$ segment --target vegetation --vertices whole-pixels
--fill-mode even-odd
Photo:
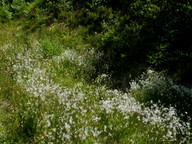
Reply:
[[[143,144],[192,143],[191,117],[192,105],[192,79],[191,75],[192,67],[192,46],[190,34],[192,33],[192,1],[162,0],[134,0],[130,1],[124,0],[38,0],[0,0],[0,7],[0,123],[0,143],[55,143],[114,143]]]

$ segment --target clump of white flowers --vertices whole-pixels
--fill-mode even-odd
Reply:
[[[147,107],[143,104],[137,101],[133,96],[131,92],[127,93],[123,93],[117,90],[110,90],[103,86],[93,86],[80,83],[71,88],[64,87],[52,79],[56,76],[53,64],[57,64],[57,67],[61,66],[63,68],[63,61],[69,60],[72,63],[78,63],[81,67],[86,59],[79,56],[74,52],[69,50],[65,51],[61,56],[55,56],[51,59],[43,59],[39,50],[38,49],[34,49],[17,54],[13,67],[14,77],[17,83],[26,93],[28,97],[27,101],[23,101],[18,109],[25,108],[23,114],[22,119],[25,120],[29,117],[36,123],[35,128],[34,141],[39,143],[43,142],[48,143],[111,143],[116,142],[120,143],[124,140],[128,143],[135,143],[136,139],[142,138],[143,139],[147,138],[147,142],[183,142],[183,143],[188,142],[191,136],[191,128],[189,123],[183,121],[177,116],[176,111],[173,107],[161,107],[155,104],[151,104],[151,106]],[[146,81],[139,81],[143,85],[147,85],[148,88],[156,82],[158,86],[158,79],[149,79]],[[134,81],[131,85],[131,90],[137,90],[141,85]],[[107,77],[108,76],[103,74],[99,80]],[[26,122],[20,126],[25,127]],[[80,59],[79,64],[77,61],[78,57]]]

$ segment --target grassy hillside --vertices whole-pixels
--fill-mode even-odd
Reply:
[[[0,114],[0,142],[3,143],[141,143],[139,144],[148,143],[190,143],[191,139],[191,132],[190,123],[182,121],[178,114],[184,113],[186,117],[190,111],[184,111],[181,108],[181,113],[177,113],[177,110],[170,106],[164,107],[151,102],[147,105],[140,103],[139,97],[148,98],[153,91],[164,92],[159,86],[165,87],[164,80],[160,75],[152,71],[148,71],[143,79],[138,82],[132,82],[131,87],[126,93],[116,90],[112,90],[102,83],[110,79],[108,75],[104,74],[100,75],[94,80],[88,82],[95,69],[94,64],[95,60],[99,58],[99,54],[94,51],[82,38],[82,28],[71,30],[64,24],[54,24],[48,27],[44,27],[39,31],[27,33],[21,29],[21,21],[14,21],[6,24],[1,24],[1,58],[0,62],[1,66],[0,97],[1,98],[0,105],[1,109]],[[180,94],[186,91],[182,89],[179,89]],[[62,30],[62,34],[57,34]],[[177,86],[171,83],[172,86]]]
[[[181,17],[174,17],[167,23],[168,16],[161,20],[162,16],[169,8],[177,7],[178,11],[171,10],[169,17],[182,12],[184,19],[191,15],[190,4],[173,1],[161,3],[160,1],[139,1],[129,2],[122,0],[118,1],[108,0],[87,0],[78,2],[71,0],[62,1],[46,0],[38,1],[17,0],[11,1],[5,0],[0,3],[0,111],[0,143],[12,144],[39,144],[43,143],[54,144],[67,143],[90,144],[94,143],[141,144],[188,144],[192,143],[191,119],[192,115],[192,93],[190,76],[186,79],[191,69],[190,65],[191,51],[188,39],[190,28],[175,27],[175,31],[171,31],[174,24],[180,24]],[[177,44],[178,36],[182,37],[180,43],[186,42],[182,50]],[[178,63],[177,71],[171,66]],[[190,25],[190,19],[185,24]],[[182,66],[182,60],[186,61]],[[187,37],[185,41],[182,36]],[[168,25],[163,26],[164,22]]]

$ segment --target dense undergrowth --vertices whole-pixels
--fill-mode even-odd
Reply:
[[[192,85],[191,78],[191,64],[192,62],[191,57],[192,53],[191,48],[192,45],[190,37],[192,31],[191,27],[192,23],[192,14],[191,1],[166,0],[163,2],[159,0],[136,0],[132,1],[120,0],[82,0],[78,1],[70,0],[2,0],[0,3],[0,22],[6,22],[15,19],[23,19],[23,25],[28,32],[33,31],[38,28],[40,29],[45,26],[49,26],[54,23],[64,23],[70,28],[75,29],[80,26],[83,27],[84,38],[94,49],[105,54],[99,58],[101,59],[95,63],[97,73],[106,73],[110,74],[113,81],[111,84],[115,87],[119,87],[120,88],[129,84],[129,81],[135,79],[150,67],[151,67],[157,71],[166,71],[166,72],[172,80],[183,85],[190,86]]]
[[[152,0],[127,2],[123,0],[118,1],[108,0],[87,0],[83,1],[65,0],[36,0],[32,1],[22,0],[3,0],[0,4],[0,117],[0,143],[50,143],[88,143],[116,143],[143,144],[192,143],[191,124],[192,111],[191,66],[191,44],[190,40],[191,8],[190,2],[178,2],[174,0],[161,2]],[[185,23],[186,27],[179,27]],[[177,63],[177,69],[174,68]]]
[[[1,77],[0,86],[1,90],[0,133],[0,142],[3,143],[142,143],[191,143],[191,125],[189,116],[191,110],[191,106],[187,99],[191,97],[191,90],[174,84],[170,80],[166,80],[162,75],[150,70],[138,80],[132,82],[130,88],[125,92],[111,89],[105,85],[105,81],[109,81],[110,76],[103,74],[99,75],[96,79],[89,82],[86,80],[91,80],[91,75],[95,70],[94,63],[102,54],[97,53],[94,49],[81,38],[82,28],[76,29],[74,31],[70,30],[63,24],[59,25],[55,24],[49,27],[44,27],[40,32],[36,31],[27,35],[22,32],[18,23],[3,24],[1,30],[4,37],[10,36],[8,40],[1,39],[1,45],[0,49],[1,53]],[[62,41],[54,30],[58,29],[64,31]],[[172,103],[173,97],[184,101]],[[167,105],[152,103],[155,102],[161,101]],[[167,96],[171,100],[164,101]]]

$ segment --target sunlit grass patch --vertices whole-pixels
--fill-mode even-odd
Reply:
[[[0,23],[0,50],[1,48],[2,50],[1,46],[6,45],[4,44],[9,44],[13,41],[18,38],[20,34],[21,26],[18,21],[13,21],[15,22],[4,23]]]

